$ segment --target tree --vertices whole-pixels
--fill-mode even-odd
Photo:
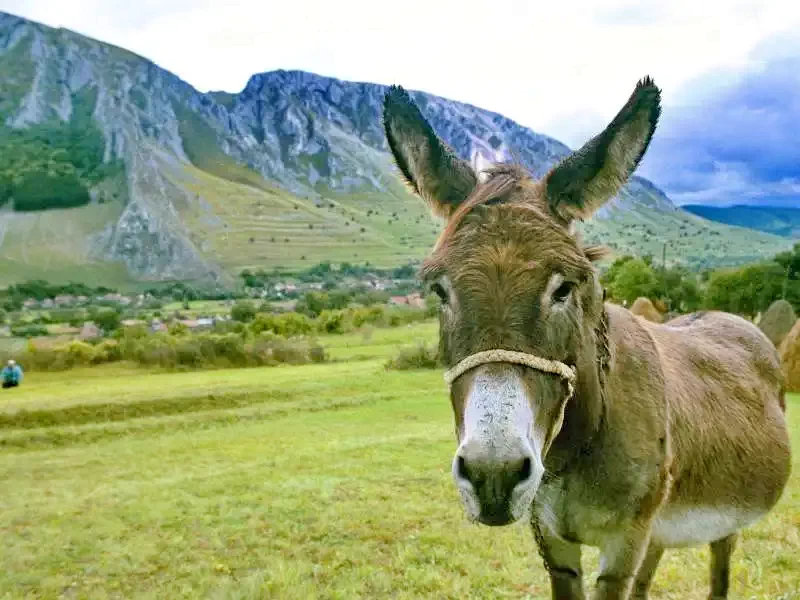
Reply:
[[[697,310],[701,305],[703,298],[696,275],[687,269],[678,266],[656,271],[658,281],[657,288],[657,295],[661,296],[666,300],[669,310],[684,312],[692,312]]]
[[[619,264],[615,264],[609,269],[610,277],[605,278],[607,288],[613,298],[619,301],[625,301],[630,304],[639,297],[654,297],[658,290],[658,279],[652,268],[642,259],[628,258]]]
[[[298,301],[294,311],[310,317],[315,318],[324,310],[330,307],[330,299],[328,294],[324,292],[307,292],[302,299]]]
[[[252,321],[256,316],[257,311],[255,306],[252,302],[246,301],[239,301],[231,308],[231,318],[236,321],[244,323]]]
[[[121,323],[121,317],[119,313],[114,310],[107,309],[98,311],[93,315],[93,320],[104,332],[108,333],[118,329]]]
[[[764,262],[745,266],[738,269],[728,269],[716,271],[710,277],[705,297],[705,308],[727,311],[753,317],[759,312],[764,310],[774,301],[782,297],[786,273],[784,267],[775,262]]]

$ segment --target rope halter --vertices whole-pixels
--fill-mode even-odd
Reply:
[[[568,383],[568,399],[573,395],[576,376],[576,369],[560,361],[552,360],[526,353],[499,349],[492,349],[470,355],[445,372],[444,379],[449,388],[459,376],[470,370],[483,364],[504,362],[527,366],[546,373],[550,373],[558,375]]]

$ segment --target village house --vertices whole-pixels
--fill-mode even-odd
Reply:
[[[425,308],[425,299],[418,293],[413,293],[405,296],[394,296],[390,297],[389,302],[390,305],[403,306],[409,306],[415,308]]]
[[[87,320],[83,325],[78,336],[80,340],[86,340],[95,339],[101,337],[101,332],[99,327],[93,322]]]
[[[133,327],[147,324],[144,320],[134,319],[125,319],[120,322],[123,327]]]

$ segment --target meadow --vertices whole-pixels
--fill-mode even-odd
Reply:
[[[146,370],[120,363],[57,373],[30,373],[22,388],[0,393],[0,598],[521,598],[550,598],[547,578],[526,525],[492,529],[467,523],[449,473],[455,443],[451,413],[440,371],[386,371],[383,363],[402,344],[435,339],[435,323],[320,338],[332,362],[311,365],[180,372]],[[800,469],[796,451],[793,478],[776,511],[745,532],[733,560],[732,598],[783,600],[800,597]],[[689,600],[707,598],[707,548],[668,552],[655,580],[652,598]],[[800,449],[800,395],[788,400],[794,447]],[[589,586],[597,574],[597,552],[588,551],[584,562]]]

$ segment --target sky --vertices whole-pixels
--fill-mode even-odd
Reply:
[[[798,131],[797,102],[774,102],[773,84],[800,97],[796,68],[800,50],[794,32],[800,31],[800,2],[769,0],[548,1],[496,0],[485,2],[441,0],[404,0],[390,3],[377,0],[294,0],[277,2],[266,0],[0,0],[0,9],[53,26],[62,26],[141,54],[202,90],[241,91],[251,74],[276,69],[300,69],[351,80],[404,85],[499,112],[536,131],[548,134],[575,148],[604,127],[629,96],[637,80],[648,73],[663,90],[664,118],[641,171],[680,202],[727,203],[733,194],[754,199],[755,188],[769,182],[769,193],[782,202],[787,194],[800,200],[800,162],[792,169],[782,164],[797,154],[783,153],[774,169],[763,155],[748,151],[746,135],[762,136],[765,126],[774,138],[760,140],[759,148],[771,152]],[[746,131],[733,127],[745,113]],[[733,150],[725,140],[738,136]]]

